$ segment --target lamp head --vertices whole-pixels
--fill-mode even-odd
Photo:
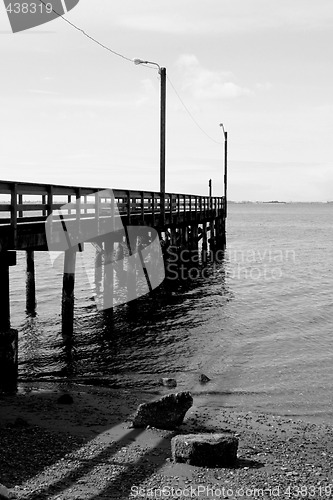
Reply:
[[[161,68],[159,64],[151,61],[143,60],[139,58],[134,58],[133,61],[135,65],[145,64],[146,65],[154,65],[158,67],[160,73],[161,69]]]
[[[224,127],[223,123],[218,124],[221,126],[219,127],[222,127],[223,132],[225,139],[226,137],[226,135],[227,133]]]
[[[145,64],[143,63],[147,62],[139,58],[134,58],[133,61],[135,65]]]

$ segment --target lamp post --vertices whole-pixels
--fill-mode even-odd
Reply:
[[[224,215],[226,219],[227,217],[227,150],[228,138],[228,134],[224,127],[223,123],[220,123],[220,127],[222,127],[222,129],[224,136],[224,190],[225,206]]]
[[[136,58],[132,61],[137,65],[144,64],[157,65],[161,79],[160,102],[160,187],[161,203],[160,205],[161,217],[164,225],[165,219],[165,185],[166,143],[166,68],[161,66],[157,63]]]

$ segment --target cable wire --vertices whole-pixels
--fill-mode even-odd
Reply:
[[[133,59],[129,58],[114,50],[100,42],[95,38],[87,33],[81,28],[79,27],[75,24],[70,21],[62,15],[57,12],[52,8],[52,10],[57,16],[61,18],[67,23],[95,43],[106,50],[117,56],[133,63]],[[47,2],[43,1],[45,0],[40,0],[40,2],[46,6]]]
[[[117,56],[132,63],[134,60],[114,50],[102,43],[98,40],[89,34],[81,28],[57,12],[52,8],[52,10],[57,16],[61,18],[68,24],[80,32],[86,37],[104,49]],[[217,144],[223,145],[224,143],[216,140],[212,137],[201,127],[192,114],[186,105],[183,101],[175,87],[169,77],[167,75],[167,79],[174,91],[179,100],[186,111],[192,120],[202,133],[203,133],[212,141]],[[144,66],[149,69],[156,69],[146,63]],[[43,0],[39,0],[45,7],[47,3]]]
[[[167,77],[168,81],[175,93],[181,103],[188,114],[197,127],[212,141],[217,144],[223,145],[223,143],[224,142],[218,141],[213,138],[201,127],[192,114],[186,105],[183,101],[175,87],[168,76]]]

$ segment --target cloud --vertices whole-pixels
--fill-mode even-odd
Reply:
[[[198,35],[219,35],[235,33],[256,33],[260,31],[288,29],[288,28],[314,30],[329,28],[333,26],[333,15],[331,0],[320,0],[319,5],[315,5],[313,0],[273,0],[269,2],[265,0],[251,0],[251,2],[244,2],[244,0],[236,0],[226,3],[219,0],[212,0],[207,9],[207,3],[190,0],[184,0],[176,5],[172,2],[165,2],[156,6],[156,0],[148,0],[131,14],[127,11],[118,15],[117,24],[128,29],[146,32],[156,32],[161,34]]]
[[[182,74],[183,80],[183,90],[189,92],[197,100],[213,100],[234,98],[251,94],[250,90],[244,87],[238,85],[232,81],[233,75],[231,72],[219,71],[213,71],[202,66],[196,56],[192,54],[183,54],[177,59],[176,66]]]
[[[49,95],[56,96],[60,95],[60,93],[55,91],[44,90],[40,89],[28,89],[27,91],[30,93],[42,95]]]
[[[268,91],[272,89],[273,85],[272,83],[268,82],[261,82],[263,83],[258,83],[254,86],[260,91]]]
[[[148,78],[141,80],[141,92],[139,97],[136,101],[136,106],[138,107],[149,104],[148,105],[153,103],[158,95],[157,89],[152,80]]]

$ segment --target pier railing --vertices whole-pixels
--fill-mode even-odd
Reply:
[[[105,188],[97,188],[16,182],[0,181],[0,226],[10,226],[14,229],[20,225],[45,221],[52,212],[66,206],[64,217],[86,219],[102,216],[108,209],[112,209],[111,203],[116,205],[119,215],[124,216],[129,221],[135,218],[137,222],[144,223],[148,215],[154,224],[155,217],[159,217],[163,211],[162,202],[163,198],[159,192],[114,189],[109,191],[113,193],[113,199],[100,193],[105,192]],[[208,217],[209,213],[222,214],[224,209],[224,198],[174,193],[166,193],[164,199],[164,214],[170,218],[183,214]]]

